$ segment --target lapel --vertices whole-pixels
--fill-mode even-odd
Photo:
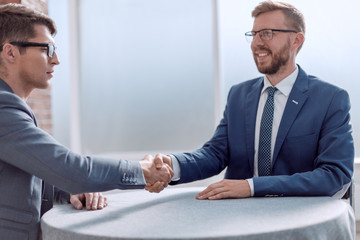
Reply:
[[[309,88],[308,77],[306,73],[298,65],[299,69],[299,73],[297,78],[291,91],[284,110],[283,117],[282,117],[278,132],[274,149],[272,165],[275,163],[280,150],[283,143],[293,123],[301,109],[303,105],[306,101],[308,97],[308,93],[307,92]]]
[[[245,121],[246,127],[246,143],[248,155],[249,163],[252,173],[254,170],[254,150],[255,132],[255,128],[257,111],[259,99],[262,87],[263,87],[263,77],[261,77],[257,79],[257,80],[251,88],[246,97]]]

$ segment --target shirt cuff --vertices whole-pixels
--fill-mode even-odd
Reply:
[[[171,180],[174,181],[179,181],[180,179],[180,165],[178,160],[175,156],[171,155],[168,155],[171,157],[173,170],[174,174]]]
[[[255,196],[254,195],[254,185],[252,177],[251,179],[245,179],[247,180],[250,187],[251,193],[251,197]]]

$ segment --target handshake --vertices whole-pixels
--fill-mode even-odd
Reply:
[[[152,192],[161,192],[165,188],[166,188],[174,175],[174,170],[171,157],[166,155],[158,154],[154,157],[150,155],[146,155],[140,162],[143,172],[145,178],[146,184],[145,190]],[[251,197],[251,192],[250,185],[248,181],[244,179],[224,179],[220,181],[210,185],[196,196],[197,199],[202,200],[207,199],[211,200],[215,200],[229,198],[244,198]]]
[[[140,162],[143,172],[146,183],[145,189],[150,192],[161,192],[164,188],[168,186],[168,184],[171,180],[174,174],[173,170],[171,157],[162,154],[158,154],[154,157],[151,155],[146,155]]]

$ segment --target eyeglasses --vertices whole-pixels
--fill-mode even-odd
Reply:
[[[255,31],[250,31],[245,33],[246,38],[248,42],[252,42],[253,40],[259,32],[260,39],[264,41],[272,40],[274,32],[279,32],[294,33],[298,33],[298,32],[294,30],[290,30],[272,29],[261,29],[263,30]]]
[[[52,58],[56,50],[56,46],[54,44],[50,43],[44,43],[26,42],[21,42],[11,41],[10,44],[23,47],[46,47],[47,49],[47,53],[48,57]]]

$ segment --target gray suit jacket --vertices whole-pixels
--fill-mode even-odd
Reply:
[[[140,189],[145,187],[145,181],[140,164],[136,161],[119,160],[93,157],[85,157],[77,154],[64,147],[48,134],[36,126],[35,118],[31,110],[23,100],[18,97],[4,81],[0,79],[0,238],[8,240],[20,240],[24,239],[35,240],[39,237],[40,216],[42,188],[43,180],[70,193],[94,192],[115,189]]]

